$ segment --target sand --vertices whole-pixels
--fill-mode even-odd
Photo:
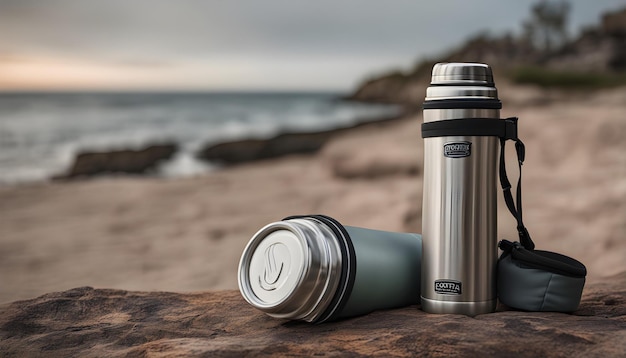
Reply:
[[[355,129],[334,139],[315,156],[293,156],[233,167],[195,178],[167,179],[121,176],[78,181],[44,183],[0,188],[0,303],[35,297],[44,293],[82,286],[149,291],[197,291],[237,288],[236,272],[240,255],[251,236],[265,224],[293,214],[321,213],[332,216],[345,224],[386,230],[420,232],[422,190],[421,169],[423,144],[420,135],[421,115],[417,113],[403,119]],[[626,87],[592,93],[560,93],[503,84],[499,89],[505,107],[502,116],[520,116],[520,135],[528,147],[524,171],[524,219],[538,248],[555,251],[577,258],[587,265],[589,281],[626,271]],[[499,207],[499,238],[516,239],[515,223],[500,198]],[[516,180],[515,156],[511,144],[508,154],[511,181]]]

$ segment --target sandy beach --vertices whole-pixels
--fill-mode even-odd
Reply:
[[[385,230],[420,232],[422,190],[421,169],[423,144],[420,135],[421,114],[417,113],[406,118],[355,129],[335,138],[315,156],[293,156],[243,165],[188,179],[162,179],[124,176],[4,187],[0,188],[0,303],[35,297],[44,293],[82,286],[149,291],[197,291],[237,288],[236,270],[241,252],[252,235],[265,224],[295,214],[321,213],[335,217],[344,224]],[[502,116],[520,116],[520,136],[526,144],[527,155],[523,171],[524,212],[526,225],[539,249],[556,251],[576,258],[586,264],[590,281],[626,270],[626,93],[625,87],[589,93],[560,93],[501,83],[499,90],[504,106]],[[499,238],[516,239],[515,222],[499,199]],[[517,179],[513,145],[507,150],[511,181]]]

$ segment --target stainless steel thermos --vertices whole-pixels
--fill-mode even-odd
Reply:
[[[254,235],[244,250],[240,261],[238,274],[239,288],[245,300],[258,309],[273,317],[319,323],[368,313],[374,310],[405,306],[419,303],[419,285],[421,253],[421,236],[417,234],[396,233],[346,226],[329,217],[321,215],[293,217],[266,225]]]
[[[497,158],[499,147],[498,136],[447,135],[424,138],[424,165],[422,225],[423,249],[421,280],[421,304],[424,311],[434,313],[457,313],[471,316],[494,311],[496,306],[497,216]],[[501,106],[494,83],[491,68],[485,64],[471,63],[439,63],[433,66],[431,84],[427,89],[423,113],[424,123],[449,120],[486,118],[499,120]]]
[[[420,302],[424,311],[432,313],[455,313],[473,316],[494,311],[496,306],[497,222],[497,158],[500,146],[499,135],[483,130],[485,125],[500,127],[500,105],[490,66],[476,63],[439,63],[434,66],[424,105],[422,135],[424,139],[422,234],[395,233],[345,226],[330,217],[319,215],[292,217],[265,226],[253,236],[244,251],[239,266],[238,279],[241,293],[250,304],[273,317],[318,323],[367,313],[373,310],[404,306]]]

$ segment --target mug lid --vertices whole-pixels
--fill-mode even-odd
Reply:
[[[238,281],[240,291],[245,300],[255,307],[273,317],[291,319],[299,319],[311,322],[319,318],[330,304],[339,284],[341,273],[341,253],[339,245],[332,232],[329,228],[315,220],[305,219],[295,219],[285,221],[275,222],[265,226],[254,235],[244,250],[239,264]]]
[[[433,66],[431,81],[431,85],[460,84],[471,84],[493,86],[494,84],[493,76],[491,68],[488,65],[480,63],[438,63]]]

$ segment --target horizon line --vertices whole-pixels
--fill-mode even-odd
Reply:
[[[97,89],[94,88],[90,89],[0,89],[0,95],[5,94],[64,94],[95,93],[93,94],[122,93],[153,94],[172,94],[176,93],[203,94],[247,94],[245,93],[253,94],[268,93],[266,94],[309,93],[350,93],[351,90],[334,89],[330,88],[326,89],[309,89],[305,88],[285,89],[261,88],[243,89],[150,89],[130,89],[126,88],[112,89],[107,88]]]

